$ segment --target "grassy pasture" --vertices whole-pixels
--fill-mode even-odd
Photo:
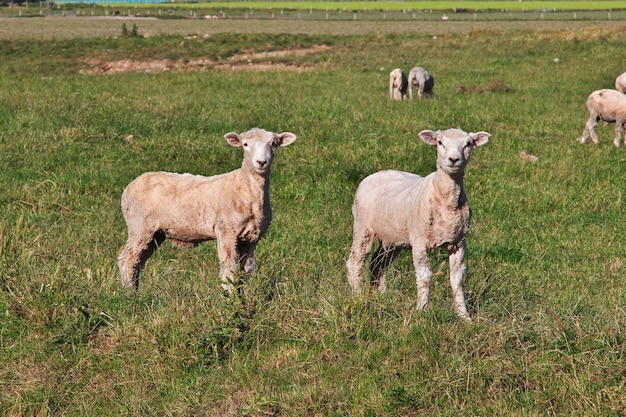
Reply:
[[[586,118],[585,98],[594,89],[609,88],[624,69],[621,59],[626,26],[550,30],[470,28],[457,32],[382,30],[300,32],[297,25],[263,31],[263,22],[256,22],[254,33],[218,32],[192,39],[161,33],[150,38],[98,37],[6,37],[0,44],[0,185],[0,414],[5,415],[384,416],[437,415],[624,415],[626,411],[626,303],[624,225],[625,148],[612,147],[613,127],[598,126],[599,146],[576,144]],[[209,242],[190,252],[163,245],[146,265],[138,295],[121,292],[115,259],[126,237],[118,200],[125,185],[143,171],[158,170],[215,174],[239,167],[242,155],[222,139],[224,133],[256,127],[297,133],[298,141],[278,153],[272,175],[273,226],[258,248],[258,268],[249,281],[246,300],[228,300],[220,293],[215,245]],[[424,313],[415,312],[415,287],[410,257],[404,254],[390,270],[388,293],[351,296],[344,269],[351,238],[351,199],[358,182],[369,173],[390,167],[425,174],[434,169],[434,151],[417,139],[419,130],[451,127],[492,132],[491,142],[474,152],[465,183],[474,214],[469,239],[469,273],[466,284],[473,325],[461,324],[451,312],[446,257],[433,253],[432,303]],[[130,73],[111,75],[83,75],[90,61],[210,58],[215,63],[245,53],[307,48],[327,44],[319,54],[274,58],[288,69],[273,72],[208,70],[200,72]],[[418,62],[435,74],[437,99],[393,103],[387,99],[387,73],[396,66],[407,71]],[[509,89],[459,94],[460,86],[485,88],[498,79]],[[521,150],[540,157],[535,164],[518,157]]]
[[[435,0],[437,1],[348,1],[344,2],[330,1],[240,1],[185,3],[175,3],[173,7],[190,8],[236,8],[261,10],[265,9],[326,10],[385,10],[389,11],[408,10],[444,10],[465,9],[473,11],[486,10],[508,10],[512,11],[553,9],[566,10],[614,10],[626,8],[626,1],[616,0],[570,1],[572,0],[552,1],[457,1]],[[114,7],[129,6],[143,8],[155,6],[148,3],[122,3],[118,2],[110,3],[103,2],[102,5]],[[57,3],[64,4],[62,0]]]
[[[46,47],[60,41],[79,38],[94,40],[84,44],[88,48],[99,38],[109,38],[113,39],[122,37],[122,24],[129,29],[136,25],[140,35],[149,38],[165,35],[194,36],[203,37],[225,33],[248,34],[275,34],[294,33],[304,35],[344,36],[367,35],[373,33],[402,35],[407,34],[417,34],[433,36],[440,36],[448,34],[466,34],[493,31],[494,23],[489,21],[424,21],[417,23],[410,21],[365,21],[311,20],[281,19],[279,23],[253,19],[239,20],[222,19],[208,22],[200,19],[116,19],[112,18],[100,19],[80,16],[72,18],[3,18],[0,27],[0,39],[4,41],[4,47],[9,48],[11,42],[25,39],[49,42],[29,46],[30,51],[39,45]],[[623,23],[615,20],[593,21],[584,20],[570,21],[518,21],[497,21],[498,30],[505,33],[513,31],[572,32],[589,33],[588,28],[622,31]],[[47,54],[34,55],[31,58],[48,62]],[[69,56],[81,50],[79,46],[70,50],[63,46]],[[53,58],[66,59],[62,54],[54,54]],[[161,54],[169,54],[171,50],[162,50]],[[29,61],[24,59],[23,64],[29,65]],[[199,50],[197,54],[203,54],[204,50]],[[180,53],[188,54],[181,48]]]
[[[113,16],[134,17],[157,17],[161,19],[197,19],[209,15],[216,16],[222,19],[266,19],[291,20],[388,21],[407,21],[420,22],[441,20],[444,15],[448,20],[501,21],[533,20],[565,21],[588,20],[624,20],[626,16],[626,1],[467,1],[389,2],[354,1],[342,2],[282,2],[278,1],[254,2],[146,3],[101,2],[97,4],[86,2],[57,2],[57,7],[51,8],[45,7],[45,3],[25,3],[20,7],[0,8],[0,17],[72,17],[76,16],[107,17]]]

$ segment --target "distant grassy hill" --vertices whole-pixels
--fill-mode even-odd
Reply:
[[[355,10],[423,10],[427,9],[446,10],[460,9],[477,10],[500,10],[504,9],[512,11],[523,10],[551,9],[566,10],[611,10],[626,9],[626,1],[494,1],[451,1],[445,0],[435,1],[401,1],[397,2],[385,1],[279,1],[210,2],[202,3],[170,3],[169,6],[176,7],[201,8],[240,8],[263,9],[295,9],[334,10],[338,9]],[[129,1],[128,5],[150,7],[150,3],[137,4]],[[110,5],[119,7],[125,4],[111,1]],[[75,2],[61,0],[57,3],[70,3]],[[110,4],[105,2],[101,4]]]

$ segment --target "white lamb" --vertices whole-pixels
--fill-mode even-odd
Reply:
[[[408,83],[409,99],[413,100],[413,88],[417,87],[418,97],[422,98],[423,94],[433,95],[434,79],[432,75],[426,70],[419,66],[415,66],[417,67],[412,68],[409,74],[408,79]]]
[[[590,115],[587,121],[581,137],[576,140],[583,144],[590,136],[594,144],[598,144],[598,139],[595,128],[599,120],[609,123],[615,123],[615,136],[613,144],[618,148],[620,145],[620,138],[626,122],[626,95],[618,91],[609,89],[605,89],[592,92],[587,99],[586,105]]]
[[[616,78],[615,83],[615,89],[623,93],[626,93],[626,72],[624,72]]]
[[[371,288],[386,291],[385,277],[388,266],[402,249],[411,249],[415,268],[418,300],[417,309],[421,310],[428,304],[430,283],[432,275],[428,253],[440,246],[448,251],[450,267],[450,279],[457,316],[465,320],[471,320],[466,307],[462,283],[465,273],[466,235],[470,226],[471,210],[463,187],[464,171],[473,149],[488,142],[490,134],[485,132],[467,133],[459,129],[451,129],[443,131],[424,130],[418,134],[424,142],[437,148],[437,170],[424,178],[411,173],[392,170],[380,171],[369,176],[360,183],[356,192],[352,211],[354,218],[353,242],[347,265],[349,282],[354,292],[362,292],[363,265],[375,239],[380,242],[380,247],[372,253],[369,268]]]
[[[169,238],[176,247],[192,248],[204,241],[217,239],[222,287],[229,292],[233,291],[237,269],[243,270],[248,276],[255,266],[254,252],[260,239],[269,227],[272,216],[269,197],[270,169],[275,150],[280,146],[286,146],[296,141],[296,135],[288,132],[278,134],[255,128],[247,132],[239,134],[232,132],[223,136],[231,146],[243,148],[244,156],[241,168],[224,174],[207,177],[198,175],[163,172],[150,172],[142,174],[130,183],[123,192],[121,202],[123,214],[128,228],[128,239],[119,256],[119,265],[123,287],[138,289],[140,271],[150,256],[165,239]]]
[[[389,77],[389,93],[390,99],[397,100],[402,100],[406,99],[406,95],[408,84],[407,76],[399,67],[390,72]]]

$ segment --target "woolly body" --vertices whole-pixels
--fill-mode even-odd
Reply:
[[[216,239],[220,264],[220,276],[223,288],[230,292],[233,290],[234,276],[238,268],[250,275],[255,265],[254,252],[259,240],[270,226],[272,215],[269,195],[270,169],[275,149],[279,146],[287,146],[297,138],[290,132],[278,134],[256,128],[241,134],[231,132],[224,136],[230,145],[244,148],[244,160],[241,168],[227,173],[209,177],[198,175],[163,172],[150,172],[140,175],[127,186],[122,195],[122,211],[128,227],[128,240],[119,257],[119,264],[123,286],[138,289],[140,272],[147,260],[161,243],[167,238],[177,247],[192,248],[205,241]]]
[[[397,100],[402,100],[406,99],[406,95],[408,86],[408,80],[406,75],[400,68],[396,68],[390,72],[389,77],[389,93],[390,99]]]
[[[430,72],[419,66],[415,66],[409,73],[408,80],[408,85],[409,99],[413,100],[413,88],[416,87],[418,92],[418,97],[421,98],[425,94],[429,95],[433,95],[434,79]]]
[[[418,311],[428,304],[429,288],[432,273],[427,253],[441,247],[448,251],[450,262],[450,281],[453,289],[456,313],[463,319],[469,320],[462,287],[462,281],[466,271],[464,259],[466,250],[466,236],[470,226],[471,212],[463,184],[464,171],[473,148],[486,144],[490,136],[487,132],[467,133],[459,129],[450,129],[445,131],[420,131],[420,138],[429,145],[436,146],[438,151],[437,170],[425,177],[410,173],[392,170],[380,171],[365,178],[359,185],[356,192],[353,207],[354,224],[352,249],[347,264],[349,282],[354,292],[361,292],[363,264],[375,240],[380,242],[380,247],[372,253],[369,269],[372,287],[384,291],[386,287],[385,275],[389,265],[402,249],[411,249],[415,268],[418,291]]]
[[[623,132],[626,121],[626,95],[618,91],[609,89],[593,91],[588,97],[586,104],[589,113],[589,117],[587,121],[581,137],[576,140],[580,143],[585,143],[590,136],[593,143],[598,145],[598,138],[595,129],[597,122],[601,120],[607,123],[615,123],[615,129],[614,146],[620,147],[620,139]],[[624,143],[626,147],[626,137]]]

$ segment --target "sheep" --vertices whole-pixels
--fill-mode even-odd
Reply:
[[[417,89],[419,98],[423,98],[422,97],[425,92],[428,95],[433,95],[434,79],[432,75],[426,70],[419,66],[415,66],[417,67],[412,68],[409,74],[408,79],[408,83],[409,99],[413,100],[413,87],[415,86]]]
[[[169,238],[175,247],[192,248],[205,241],[216,239],[220,266],[221,287],[229,293],[233,293],[237,268],[249,276],[255,265],[254,253],[260,239],[269,228],[272,216],[269,197],[270,169],[275,150],[280,146],[286,146],[296,141],[296,136],[291,132],[275,133],[255,128],[247,132],[239,134],[234,132],[227,133],[224,137],[231,146],[243,148],[244,157],[241,168],[224,174],[207,177],[198,175],[163,172],[147,172],[134,179],[123,191],[121,201],[122,210],[128,229],[128,239],[119,256],[118,262],[123,287],[138,289],[140,272],[151,255],[165,239]]]
[[[623,93],[626,93],[626,72],[616,78],[615,83],[615,89]]]
[[[429,287],[432,275],[428,253],[438,248],[445,248],[449,255],[450,277],[456,313],[462,320],[471,321],[466,306],[462,284],[467,268],[464,260],[466,252],[466,235],[470,227],[471,212],[463,185],[464,171],[473,149],[487,143],[490,136],[488,132],[467,133],[459,129],[450,129],[443,131],[422,130],[419,135],[422,141],[437,148],[437,170],[424,178],[412,173],[393,170],[380,171],[365,178],[359,185],[356,191],[352,210],[354,218],[353,241],[347,265],[349,283],[354,293],[362,292],[362,271],[365,260],[372,247],[374,240],[380,242],[380,247],[373,251],[369,265],[370,288],[384,292],[386,288],[386,272],[389,265],[403,249],[411,249],[415,269],[417,289],[417,310],[423,310],[429,302]]]
[[[590,115],[587,121],[581,137],[577,138],[578,143],[584,144],[587,139],[590,136],[594,144],[598,144],[598,138],[595,132],[595,127],[599,120],[609,123],[615,123],[615,137],[613,143],[615,147],[620,147],[620,138],[626,123],[626,95],[618,91],[609,89],[603,89],[592,92],[587,99],[586,105]]]
[[[397,100],[402,100],[406,99],[406,95],[408,84],[407,76],[399,67],[390,72],[389,77],[389,93],[390,99]]]

